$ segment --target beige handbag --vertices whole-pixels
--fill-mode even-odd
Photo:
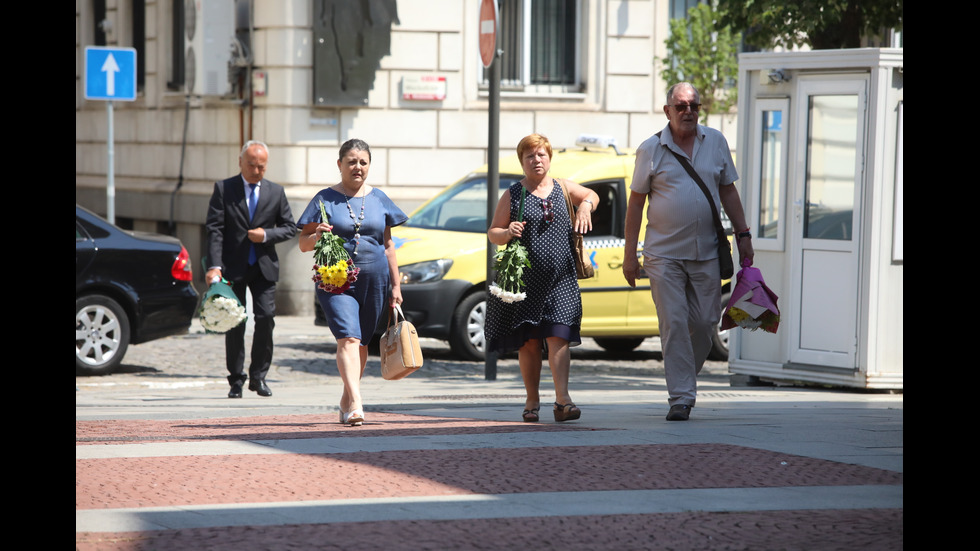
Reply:
[[[423,364],[423,360],[417,332],[413,324],[406,320],[400,306],[396,305],[389,314],[387,329],[381,337],[380,348],[382,375],[385,380],[395,380],[400,379],[419,369]]]

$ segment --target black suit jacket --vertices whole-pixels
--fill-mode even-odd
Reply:
[[[247,269],[250,243],[247,237],[247,230],[261,227],[265,230],[266,238],[264,243],[256,243],[257,262],[264,278],[270,281],[279,281],[279,263],[275,244],[294,237],[300,230],[295,224],[283,187],[263,178],[259,188],[259,198],[254,217],[250,222],[242,175],[240,174],[216,183],[209,205],[206,223],[208,235],[208,267],[220,266],[225,280],[234,281],[244,276]]]

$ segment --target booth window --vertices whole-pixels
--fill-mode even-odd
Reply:
[[[785,225],[784,214],[784,205],[787,182],[786,176],[787,166],[787,128],[788,100],[784,98],[759,100],[753,115],[753,148],[750,158],[755,166],[749,169],[752,175],[751,185],[756,205],[756,218],[752,224],[757,244],[764,249],[781,249]]]
[[[853,216],[857,178],[859,106],[858,95],[815,95],[810,97],[806,190],[804,217],[804,238],[852,241],[853,237]]]

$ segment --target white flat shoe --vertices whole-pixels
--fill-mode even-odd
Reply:
[[[362,426],[364,419],[364,415],[362,410],[358,409],[352,411],[348,413],[342,413],[342,422],[351,426]]]

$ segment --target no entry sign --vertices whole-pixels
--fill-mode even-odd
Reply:
[[[496,0],[483,0],[481,4],[480,14],[479,37],[479,42],[481,59],[485,68],[489,68],[491,65],[495,56],[496,44],[496,36],[498,24],[498,16]]]

